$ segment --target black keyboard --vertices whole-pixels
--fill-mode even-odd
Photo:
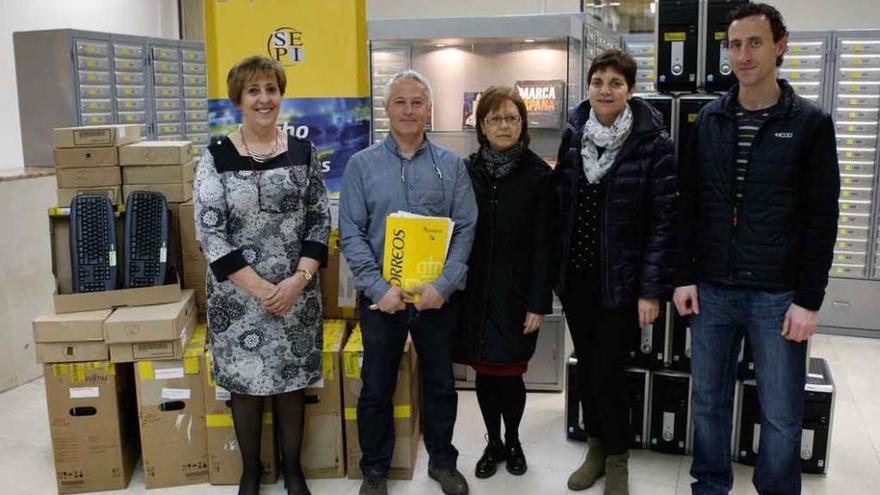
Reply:
[[[116,257],[116,234],[113,208],[108,198],[101,195],[78,195],[73,198],[70,205],[70,244],[72,267],[73,289],[75,293],[104,291],[116,289],[117,272]]]
[[[169,228],[169,219],[166,199],[164,195],[156,192],[134,191],[128,195],[126,202],[124,283],[126,288],[146,287],[164,284],[166,275]]]

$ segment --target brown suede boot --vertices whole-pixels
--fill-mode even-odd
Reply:
[[[628,463],[629,453],[615,455],[610,455],[606,457],[606,468],[607,474],[605,484],[604,495],[629,495],[628,486]]]
[[[599,437],[588,437],[588,452],[585,460],[578,469],[571,474],[568,480],[567,485],[569,489],[574,491],[585,490],[589,488],[601,477],[605,474],[606,468],[606,456]]]

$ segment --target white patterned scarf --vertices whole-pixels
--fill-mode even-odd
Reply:
[[[583,170],[589,182],[594,184],[599,182],[610,169],[614,163],[618,153],[631,132],[633,121],[632,111],[628,103],[624,109],[617,117],[612,125],[608,127],[601,124],[596,117],[595,111],[591,109],[588,121],[584,124],[581,153],[583,160]],[[605,148],[600,158],[598,151],[598,147]]]

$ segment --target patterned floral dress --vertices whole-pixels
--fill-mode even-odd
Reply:
[[[264,309],[259,299],[227,279],[229,275],[248,265],[271,283],[278,283],[294,274],[301,256],[326,261],[330,221],[327,196],[321,168],[310,142],[290,137],[287,152],[265,163],[257,163],[240,155],[228,137],[212,143],[203,155],[196,174],[194,196],[197,237],[210,266],[207,277],[208,344],[213,356],[213,375],[218,385],[232,392],[250,395],[275,395],[308,387],[321,381],[323,326],[319,279],[315,276],[285,316],[276,316]]]

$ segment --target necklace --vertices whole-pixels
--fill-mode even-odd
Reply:
[[[275,157],[279,147],[280,141],[278,138],[278,132],[277,127],[274,139],[274,145],[271,150],[265,153],[261,153],[250,150],[246,140],[243,127],[240,132],[243,146],[252,160],[259,163],[263,163]]]

